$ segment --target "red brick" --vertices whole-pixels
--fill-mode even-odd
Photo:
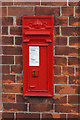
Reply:
[[[16,95],[16,102],[19,103],[23,103],[27,102],[27,98],[26,100],[23,95]]]
[[[21,75],[16,75],[17,83],[23,83],[23,76]]]
[[[64,2],[60,2],[56,1],[58,2],[55,1],[51,2],[53,1],[48,1],[46,2],[45,0],[41,0],[41,5],[45,5],[52,6],[66,6],[67,4],[66,0]]]
[[[68,114],[68,120],[73,120],[71,119],[75,120],[79,120],[80,118],[80,114]]]
[[[80,16],[80,7],[75,7],[75,16]]]
[[[68,4],[70,5],[68,6],[80,6],[80,2],[76,1],[73,1],[69,0]]]
[[[7,8],[6,7],[2,7],[2,16],[7,16]]]
[[[1,73],[5,74],[3,73],[9,73],[10,71],[10,66],[8,65],[4,65],[3,67],[2,65],[2,70],[0,70],[0,74]]]
[[[27,16],[30,15],[28,16],[34,15],[34,12],[33,7],[9,7],[8,10],[8,15],[11,16]]]
[[[80,37],[70,37],[69,40],[69,44],[71,45],[75,45],[80,46]]]
[[[73,85],[75,86],[67,85],[56,85],[55,88],[55,93],[58,94],[78,94],[78,86]]]
[[[13,42],[13,37],[7,36],[2,36],[2,44],[5,45],[13,45],[14,41]]]
[[[2,27],[2,35],[8,35],[8,27]]]
[[[3,94],[2,97],[2,101],[5,102],[15,102],[15,94]]]
[[[67,84],[67,77],[65,76],[54,76],[54,84]]]
[[[54,57],[54,65],[66,65],[67,63],[67,58],[65,57]]]
[[[2,2],[2,6],[9,6],[13,5],[13,0],[12,0],[8,2],[3,1],[5,2]]]
[[[10,93],[22,93],[23,91],[22,90],[23,86],[19,84],[12,84],[14,85],[10,84],[6,84],[4,85],[3,86],[3,92],[7,93],[5,92]]]
[[[76,26],[80,26],[80,17],[72,17],[72,15],[69,19],[69,25]]]
[[[59,31],[59,27],[54,27],[54,35],[59,35],[60,34]]]
[[[54,42],[55,45],[67,45],[67,37],[55,37]]]
[[[11,73],[21,73],[22,71],[21,65],[12,65],[11,68]]]
[[[80,67],[76,67],[76,75],[80,75]]]
[[[35,10],[35,14],[38,15],[52,15],[59,16],[60,14],[60,8],[58,7],[53,8],[55,7],[36,7]]]
[[[73,15],[73,7],[62,7],[62,16],[69,16]]]
[[[13,75],[3,75],[2,78],[3,83],[14,83],[15,81],[15,76]]]
[[[22,48],[21,47],[17,47],[11,46],[13,47],[9,46],[5,46],[1,47],[3,48],[3,54],[14,55],[21,55],[22,53]]]
[[[20,17],[16,17],[16,25],[22,25],[22,18]]]
[[[61,119],[62,120],[66,120],[66,114],[56,113],[43,113],[42,116],[42,120],[51,120],[55,119],[56,120]]]
[[[2,120],[10,120],[8,119],[14,120],[14,113],[9,113],[7,112],[5,113],[6,112],[2,113]]]
[[[55,17],[55,20],[54,25],[66,26],[68,23],[68,17],[64,17],[60,16],[61,17]]]
[[[12,103],[4,103],[3,106],[3,110],[6,111],[27,111],[27,105],[25,104]]]
[[[69,84],[80,84],[80,76],[70,76],[69,79]]]
[[[28,0],[21,2],[23,1],[20,2],[19,0],[15,0],[14,5],[26,5],[31,6],[36,5],[40,5],[40,0],[34,1],[34,2],[31,0],[28,1]]]
[[[68,60],[68,64],[71,65],[80,65],[80,57],[69,57]]]
[[[54,67],[54,75],[60,75],[61,73],[61,67],[55,66]]]
[[[15,37],[15,44],[18,45],[22,45],[22,37]]]
[[[17,120],[24,119],[28,120],[27,119],[29,120],[34,119],[38,120],[36,119],[41,120],[39,119],[40,117],[39,113],[17,113],[16,116]]]
[[[10,27],[10,34],[13,35],[21,35],[22,33],[22,28],[20,27]]]
[[[63,69],[62,73],[65,75],[73,75],[74,73],[74,67],[72,67],[64,66]]]
[[[73,104],[80,104],[80,95],[69,95],[68,98],[68,103]]]
[[[2,25],[13,25],[13,17],[3,17],[2,20]]]
[[[15,56],[15,63],[18,64],[22,65],[22,61],[23,63],[22,58],[23,60],[22,56]]]
[[[80,32],[78,31],[80,31],[80,27],[63,27],[61,28],[62,32],[62,35],[67,36],[80,36]]]
[[[68,113],[78,113],[78,107],[80,106],[76,105],[66,104],[61,105],[60,103],[60,105],[56,105],[55,108],[56,113],[57,112]]]
[[[58,55],[65,55],[74,56],[78,56],[79,54],[78,55],[79,49],[76,47],[56,47],[55,50],[55,54]]]
[[[62,103],[67,103],[67,96],[65,95],[54,95],[53,98],[53,103],[57,104]]]
[[[37,105],[33,104],[30,104],[30,109],[29,107],[31,113],[32,112],[53,112],[53,104],[35,104]]]
[[[2,56],[2,64],[14,64],[14,56]]]

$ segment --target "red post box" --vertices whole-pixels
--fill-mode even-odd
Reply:
[[[22,19],[22,24],[23,46],[23,92],[24,96],[44,96],[51,97],[53,94],[53,17],[51,16],[23,16]]]

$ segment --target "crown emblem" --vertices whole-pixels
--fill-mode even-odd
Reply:
[[[32,28],[40,29],[41,28],[45,28],[47,24],[45,21],[44,23],[37,19],[34,23],[30,22],[32,23],[29,23],[29,27]]]

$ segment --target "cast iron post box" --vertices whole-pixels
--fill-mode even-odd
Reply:
[[[22,25],[23,45],[23,95],[26,96],[44,96],[51,97],[53,94],[53,17],[51,16],[23,16],[22,19]]]

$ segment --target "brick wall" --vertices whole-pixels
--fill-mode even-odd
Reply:
[[[20,118],[26,119],[29,118],[32,120],[35,118],[39,120],[46,120],[49,118],[53,119],[54,118],[56,120],[57,118],[63,120],[72,120],[72,118],[77,119],[79,119],[80,115],[80,114],[78,114],[80,111],[79,106],[80,108],[80,90],[79,86],[80,82],[80,78],[79,74],[80,70],[80,61],[79,63],[80,57],[80,6],[79,8],[80,2],[70,2],[66,0],[64,1],[66,2],[54,2],[46,2],[46,0],[41,0],[37,2],[19,2],[19,0],[14,0],[14,2],[2,2],[2,64],[0,64],[1,67],[2,65],[2,80],[3,84],[2,93],[2,106],[0,109],[0,113],[2,113],[2,120],[6,118],[11,118],[14,120],[20,120]],[[49,16],[54,15],[54,94],[52,98],[42,97],[23,97],[23,76],[22,69],[23,71],[22,62],[22,22],[21,17],[24,16],[37,16],[35,15],[40,16],[45,15]]]

